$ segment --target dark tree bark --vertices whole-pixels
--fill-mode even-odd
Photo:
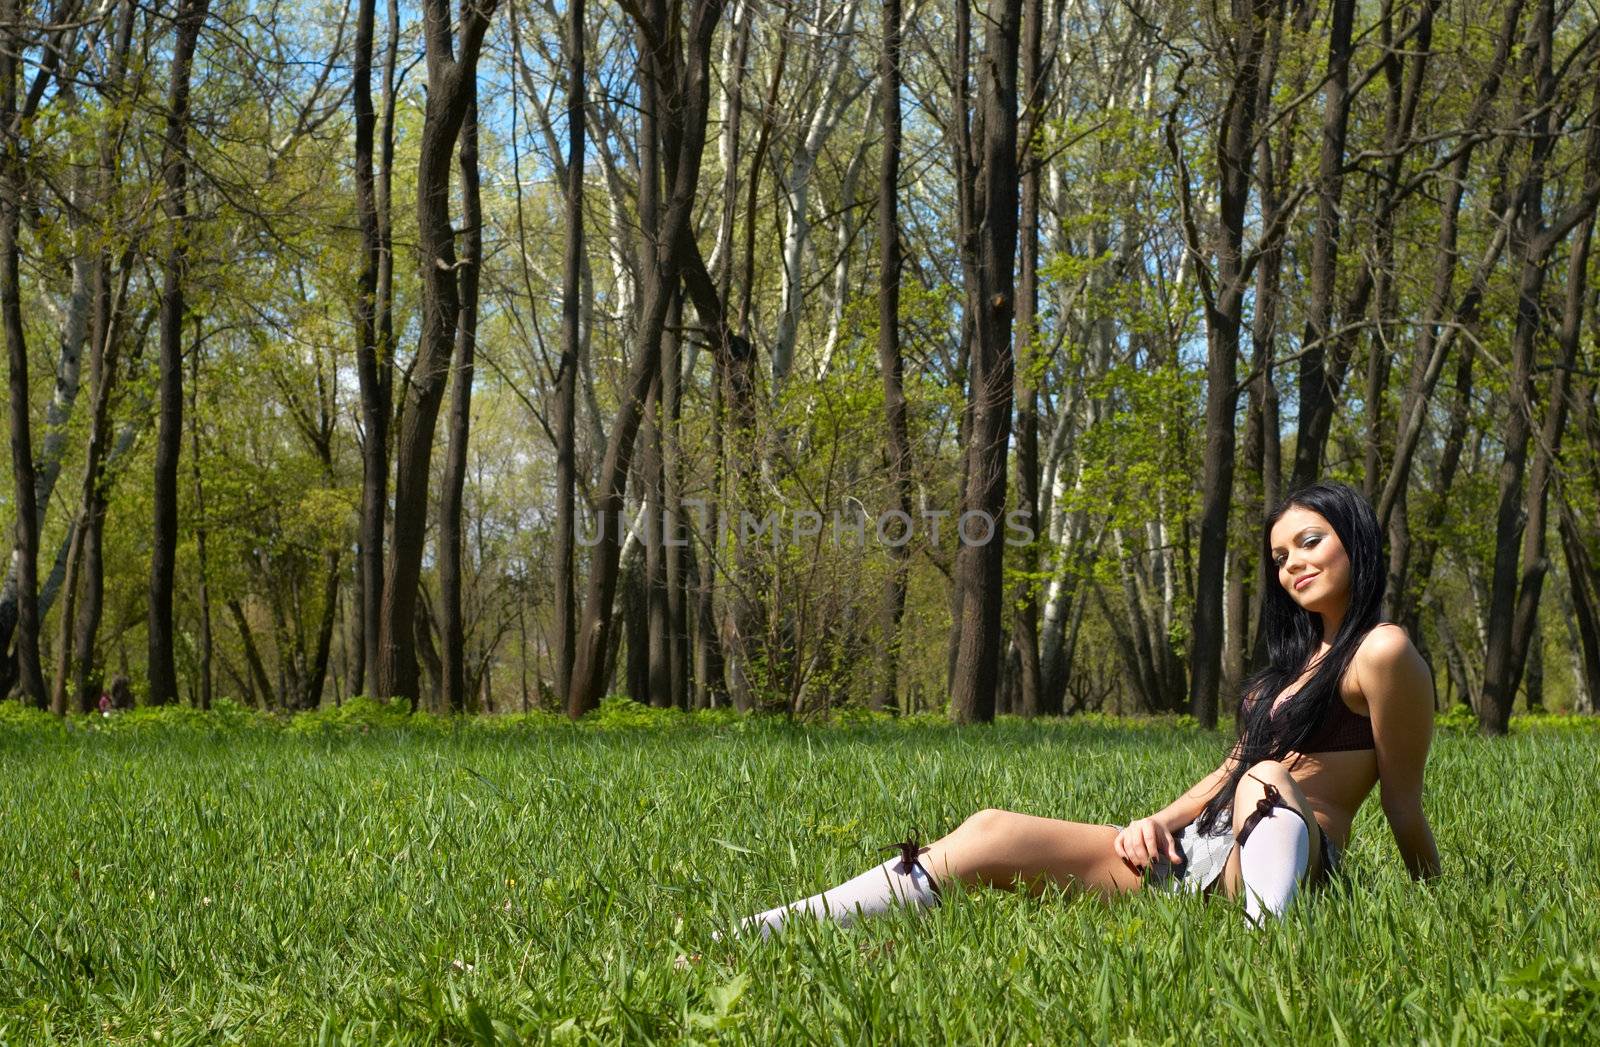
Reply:
[[[663,427],[662,512],[661,520],[664,594],[663,606],[668,678],[668,699],[672,707],[687,711],[690,699],[686,574],[684,555],[686,543],[682,526],[682,454],[679,440],[682,398],[682,296],[680,292],[675,296],[668,318],[662,358],[660,419]]]
[[[443,664],[435,643],[436,621],[426,587],[419,584],[416,611],[414,618],[415,635],[414,640],[420,663],[419,685],[416,706],[432,713],[443,713]],[[423,686],[424,675],[428,685]]]
[[[227,606],[241,640],[243,646],[251,680],[260,696],[263,707],[271,707],[274,690],[268,678],[253,635],[240,603],[237,599],[229,599]]]
[[[742,494],[753,484],[755,454],[743,453],[753,446],[756,417],[756,357],[750,341],[730,328],[727,289],[720,289],[705,265],[693,236],[685,229],[683,282],[713,348],[715,381],[713,408],[714,432],[727,434],[717,459],[712,492],[721,491],[725,460],[735,461],[735,482]],[[696,655],[697,705],[716,705],[731,694],[724,681],[726,666],[712,602],[720,498],[714,496],[707,504],[695,506],[705,533],[700,542],[706,553],[698,568],[697,613],[699,633]],[[728,647],[731,652],[735,685],[731,690],[732,702],[742,711],[747,711],[754,700],[743,683],[743,644],[741,628],[761,621],[759,601],[748,599],[748,591],[735,584],[732,599],[735,608],[728,618],[736,633]],[[740,578],[747,577],[745,563],[736,567]]]
[[[1467,291],[1452,312],[1453,287],[1459,254],[1458,243],[1460,209],[1467,190],[1471,158],[1498,92],[1516,37],[1524,0],[1511,0],[1506,6],[1494,53],[1463,126],[1469,130],[1455,155],[1450,176],[1445,181],[1436,245],[1432,291],[1418,333],[1413,368],[1402,402],[1392,464],[1375,506],[1380,524],[1387,528],[1399,494],[1409,480],[1412,457],[1419,441],[1428,403],[1456,331],[1475,320],[1488,276],[1498,259],[1504,238],[1498,238],[1478,267]],[[1448,312],[1453,323],[1441,331]]]
[[[757,510],[759,495],[756,479],[758,449],[755,442],[757,362],[749,338],[755,278],[756,236],[759,191],[786,67],[790,34],[781,34],[747,182],[741,298],[736,337],[729,321],[708,319],[707,308],[720,317],[731,302],[725,293],[720,301],[694,273],[687,274],[696,309],[707,324],[724,332],[714,343],[719,350],[718,365],[722,379],[717,388],[730,417],[718,432],[727,432],[722,460],[733,464],[730,516],[737,519],[741,512]],[[758,641],[767,634],[766,607],[760,595],[766,590],[757,561],[742,543],[737,543],[729,580],[732,592],[722,628],[725,676],[732,704],[741,712],[754,709],[758,698],[753,689],[750,669]],[[718,517],[719,505],[707,517],[714,522]],[[719,496],[723,492],[719,474]]]
[[[357,281],[356,323],[357,343],[357,374],[361,397],[362,441],[362,490],[357,574],[360,586],[355,608],[360,627],[359,648],[355,655],[350,682],[352,695],[364,690],[367,670],[377,665],[383,577],[383,537],[387,492],[388,388],[383,376],[387,363],[378,335],[378,280],[383,248],[381,239],[373,154],[377,117],[372,103],[371,84],[376,0],[358,0],[353,77],[353,100],[355,115],[355,186],[362,245],[362,264]]]
[[[1577,630],[1580,639],[1583,685],[1589,697],[1591,713],[1600,701],[1600,568],[1585,542],[1575,514],[1571,506],[1563,499],[1560,504],[1559,526]]]
[[[452,714],[466,711],[468,700],[465,661],[465,634],[462,605],[462,498],[466,471],[476,339],[479,275],[482,252],[482,219],[479,184],[476,78],[467,80],[470,97],[462,129],[459,162],[463,199],[464,255],[459,264],[459,312],[457,320],[449,424],[449,435],[438,522],[442,616],[443,699]]]
[[[1429,485],[1429,501],[1422,515],[1419,538],[1407,548],[1397,548],[1391,551],[1391,579],[1396,587],[1393,617],[1412,637],[1421,636],[1421,614],[1424,589],[1431,574],[1470,422],[1476,343],[1469,338],[1457,360],[1448,426],[1440,453],[1440,461],[1436,477]],[[1402,510],[1393,516],[1397,520],[1403,517],[1405,502],[1403,498],[1396,506]]]
[[[567,710],[573,719],[598,706],[604,684],[603,659],[610,629],[621,538],[619,519],[634,443],[651,385],[658,379],[662,332],[679,277],[704,142],[709,90],[710,44],[722,6],[720,0],[699,0],[693,5],[687,32],[679,32],[671,22],[664,0],[650,0],[640,26],[649,38],[650,46],[640,57],[663,92],[665,107],[673,114],[677,129],[663,150],[662,165],[668,188],[666,205],[654,230],[650,264],[643,267],[641,306],[634,357],[624,389],[622,406],[607,443],[597,500],[599,538],[594,551]],[[687,44],[687,54],[677,54],[680,38]]]
[[[1439,0],[1425,0],[1417,15],[1413,33],[1406,34],[1410,42],[1403,47],[1394,38],[1392,9],[1385,7],[1380,22],[1384,56],[1381,66],[1386,86],[1384,147],[1387,157],[1379,184],[1378,212],[1374,223],[1377,246],[1372,334],[1368,337],[1367,383],[1363,399],[1365,415],[1365,458],[1361,491],[1370,502],[1379,498],[1390,433],[1384,415],[1393,358],[1389,328],[1390,319],[1400,316],[1400,282],[1395,263],[1395,218],[1401,201],[1404,169],[1408,156],[1414,149],[1413,128],[1431,52],[1433,19]],[[1399,592],[1399,577],[1412,540],[1403,498],[1400,511],[1388,520],[1391,570],[1385,593],[1384,615],[1393,620]],[[1414,369],[1422,363],[1420,355],[1413,359]]]
[[[72,641],[62,646],[71,652],[71,674],[79,711],[90,712],[101,694],[101,681],[95,669],[94,650],[103,600],[103,533],[107,504],[105,465],[110,434],[110,395],[116,379],[123,300],[132,269],[130,253],[116,270],[110,245],[103,245],[97,254],[92,284],[89,330],[91,401],[88,444],[78,510],[80,561],[77,584],[82,597],[72,621]],[[115,191],[119,175],[118,142],[122,126],[121,121],[110,121],[97,138],[97,173],[95,199],[106,221],[115,221]],[[102,93],[113,109],[123,94],[136,8],[130,0],[121,0]]]
[[[957,660],[951,686],[951,715],[958,722],[986,722],[993,719],[1001,653],[1001,623],[1004,600],[1003,565],[1008,443],[1011,429],[1015,362],[1011,343],[1014,302],[1014,263],[1018,233],[1019,171],[1017,159],[1017,78],[1021,0],[991,0],[986,18],[985,53],[980,80],[982,163],[979,175],[975,213],[981,216],[977,246],[975,335],[970,398],[972,420],[966,455],[967,482],[962,515],[983,514],[990,525],[988,538],[981,541],[983,518],[975,516],[980,529],[959,540],[955,583],[962,596]]]
[[[1480,728],[1487,734],[1504,735],[1522,673],[1544,571],[1543,548],[1544,514],[1549,462],[1533,477],[1538,488],[1529,492],[1532,515],[1524,505],[1523,479],[1534,410],[1533,372],[1537,345],[1544,326],[1542,296],[1550,254],[1574,228],[1592,218],[1600,197],[1600,80],[1589,113],[1583,190],[1566,210],[1547,223],[1544,212],[1545,168],[1561,128],[1552,126],[1551,111],[1558,85],[1553,56],[1554,1],[1541,0],[1529,38],[1534,51],[1533,100],[1529,165],[1517,198],[1522,202],[1511,236],[1521,262],[1516,317],[1511,339],[1510,408],[1503,439],[1505,449],[1499,472],[1494,561],[1488,608],[1483,700],[1478,705]],[[1551,422],[1564,423],[1565,371],[1557,371],[1563,398],[1552,407]],[[1572,257],[1587,269],[1587,239]]]
[[[1192,201],[1189,175],[1175,131],[1176,106],[1167,114],[1166,137],[1178,169],[1181,217],[1205,304],[1208,353],[1206,417],[1206,448],[1202,470],[1202,510],[1194,611],[1190,635],[1190,711],[1207,729],[1216,725],[1220,676],[1224,566],[1234,467],[1236,389],[1235,376],[1245,290],[1260,253],[1280,233],[1267,229],[1250,259],[1242,251],[1263,67],[1272,22],[1281,18],[1281,7],[1271,0],[1236,0],[1233,8],[1240,35],[1234,46],[1238,67],[1216,139],[1220,177],[1220,235],[1216,237],[1216,280],[1201,260],[1205,257]]]
[[[108,252],[98,260],[91,327],[92,344],[91,371],[94,393],[79,515],[82,525],[81,603],[75,616],[73,639],[73,686],[77,693],[80,711],[90,711],[102,692],[103,678],[96,665],[95,650],[104,602],[103,532],[109,503],[109,460],[117,451],[108,447],[111,441],[109,418],[110,395],[115,385],[123,323],[122,306],[132,272],[131,253],[124,255],[120,269],[120,291],[112,293],[113,271]],[[103,189],[111,184],[113,176],[107,149],[101,153]]]
[[[1281,497],[1281,455],[1276,377],[1278,327],[1282,308],[1282,241],[1266,244],[1256,268],[1251,327],[1251,370],[1245,384],[1247,398],[1240,514],[1247,523],[1245,541],[1230,550],[1227,607],[1230,628],[1225,638],[1223,678],[1231,695],[1246,674],[1247,659],[1261,665],[1266,657],[1262,619],[1266,586],[1276,584],[1273,566],[1257,554],[1256,528]],[[1270,228],[1280,223],[1286,185],[1292,170],[1300,110],[1294,111],[1279,126],[1276,157],[1270,136],[1262,135],[1258,148],[1256,175],[1260,188],[1260,207],[1263,225]],[[1282,20],[1273,20],[1258,86],[1258,112],[1268,107],[1281,47]],[[1255,577],[1245,578],[1253,564]]]
[[[339,585],[343,570],[339,555],[335,550],[325,553],[325,568],[320,617],[317,630],[315,647],[298,696],[298,709],[313,710],[319,708],[328,675],[332,636],[338,612]]]
[[[191,473],[196,521],[195,530],[198,576],[198,596],[200,660],[199,707],[208,711],[212,705],[213,680],[212,665],[213,651],[207,553],[207,522],[205,512],[205,498],[200,456],[201,448],[198,408],[198,391],[200,352],[198,324],[197,322],[195,342],[191,349],[189,384],[189,419],[191,443]]]
[[[899,328],[899,296],[902,259],[898,211],[901,123],[901,0],[885,0],[883,11],[884,40],[879,62],[883,136],[878,202],[879,298],[878,356],[884,391],[888,468],[894,506],[909,518],[912,510],[911,463]],[[894,711],[898,705],[898,665],[901,641],[900,628],[905,609],[910,542],[890,547],[892,563],[882,596],[882,638],[871,708]]]
[[[561,352],[555,379],[556,479],[556,524],[555,691],[563,695],[568,694],[575,648],[576,604],[575,494],[576,486],[575,441],[576,385],[582,334],[580,330],[584,241],[583,192],[585,137],[585,63],[584,0],[568,0],[568,145],[565,172],[565,245],[563,270]]]
[[[1349,338],[1338,339],[1332,347],[1336,353],[1330,360],[1328,342],[1333,332],[1335,287],[1340,243],[1345,140],[1350,107],[1349,66],[1355,0],[1333,0],[1330,11],[1329,53],[1322,87],[1324,106],[1317,186],[1318,212],[1312,242],[1310,293],[1300,366],[1300,413],[1291,488],[1310,483],[1319,475],[1337,393],[1351,344]]]
[[[17,619],[14,638],[20,686],[27,703],[42,710],[49,705],[40,659],[37,557],[39,535],[29,402],[28,355],[23,324],[19,267],[20,255],[19,238],[21,214],[24,205],[23,124],[26,114],[18,99],[19,61],[29,44],[22,30],[23,16],[15,0],[9,0],[0,11],[0,121],[0,150],[0,306],[0,321],[8,347],[10,434],[16,517],[14,549],[17,583]]]
[[[641,598],[636,607],[639,617],[641,647],[636,652],[630,632],[630,671],[637,665],[644,666],[643,689],[634,695],[639,701],[662,708],[670,703],[670,663],[666,646],[665,567],[661,528],[662,512],[662,456],[660,418],[660,373],[654,379],[640,423],[638,459],[634,466],[643,508]],[[662,109],[663,86],[652,75],[648,62],[639,65],[638,205],[641,229],[656,229],[660,221],[660,167],[664,135],[672,119]],[[640,55],[651,52],[650,34],[640,25],[637,36]],[[652,265],[650,244],[647,238],[641,242],[641,271]],[[668,338],[664,322],[661,340]]]
[[[156,706],[177,701],[173,624],[173,583],[178,534],[177,475],[182,439],[182,341],[189,219],[187,204],[189,98],[192,61],[210,0],[181,0],[176,17],[172,68],[162,155],[164,199],[167,233],[159,321],[159,416],[153,488],[154,517],[148,612],[148,703]]]
[[[963,303],[958,358],[951,377],[965,392],[956,445],[964,450],[958,481],[957,504],[965,511],[970,474],[965,455],[969,454],[974,398],[970,389],[975,317],[978,311],[978,248],[979,222],[977,189],[980,164],[974,143],[970,81],[972,60],[971,3],[965,2],[956,4],[954,33],[956,54],[953,81],[953,112],[946,136],[953,150],[952,165],[956,186],[958,252],[961,268]],[[950,590],[951,621],[946,654],[946,688],[953,695],[963,631],[963,605],[967,588],[955,580],[955,557],[940,561],[940,569],[953,581]],[[930,554],[940,556],[939,550],[930,542]],[[982,137],[980,112],[978,136]]]
[[[650,695],[649,632],[648,624],[646,571],[641,556],[621,565],[619,582],[618,611],[623,627],[615,631],[623,636],[626,648],[625,667],[625,685],[628,696],[641,704],[648,704]]]
[[[1043,0],[1025,0],[1023,20],[1021,89],[1023,107],[1021,209],[1015,344],[1019,347],[1017,427],[1017,502],[1022,524],[1036,537],[1019,550],[1025,577],[1016,598],[1012,642],[1017,654],[1018,709],[1023,716],[1059,715],[1061,707],[1042,691],[1039,633],[1038,573],[1040,568],[1040,468],[1038,438],[1038,407],[1041,370],[1036,359],[1041,158],[1034,146],[1046,100],[1041,63]]]
[[[643,549],[644,553],[644,617],[646,625],[648,677],[646,701],[657,708],[671,706],[671,667],[670,634],[667,611],[667,579],[663,524],[665,515],[663,501],[664,487],[660,395],[653,395],[641,424],[639,475],[644,511]],[[671,340],[671,334],[663,334],[663,343]]]
[[[381,648],[378,666],[378,695],[407,697],[417,708],[418,684],[415,617],[427,513],[429,468],[436,423],[448,377],[460,307],[458,268],[449,211],[450,164],[474,89],[480,50],[496,0],[462,4],[458,54],[447,0],[425,0],[424,11],[428,80],[427,104],[420,146],[417,211],[422,314],[420,341],[400,422],[396,457],[394,511],[381,614]]]
[[[1568,284],[1562,322],[1556,338],[1559,354],[1551,376],[1544,425],[1535,447],[1526,496],[1525,519],[1521,557],[1522,569],[1511,625],[1512,679],[1520,675],[1516,659],[1534,659],[1540,655],[1539,610],[1542,585],[1550,566],[1546,548],[1548,497],[1565,432],[1572,372],[1576,366],[1586,296],[1594,216],[1592,212],[1583,219],[1573,236],[1567,271]],[[1530,677],[1528,688],[1530,709],[1538,707],[1534,680]],[[1600,120],[1600,105],[1595,106],[1595,117]]]

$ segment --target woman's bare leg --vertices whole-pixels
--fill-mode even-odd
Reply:
[[[912,855],[909,841],[905,852],[822,892],[748,916],[741,921],[734,933],[759,932],[763,937],[780,930],[802,912],[846,923],[884,910],[896,903],[926,906],[938,904],[940,886],[959,880],[965,883],[1008,887],[1022,883],[1036,896],[1051,882],[1070,889],[1091,890],[1105,897],[1139,889],[1142,882],[1111,849],[1118,830],[1110,825],[1079,823],[991,809],[977,812],[951,833]]]
[[[1048,883],[1094,891],[1104,897],[1139,890],[1143,881],[1114,853],[1112,844],[1119,830],[1110,825],[1074,822],[988,808],[972,815],[953,831],[930,845],[919,859],[941,885],[954,878],[968,884],[1003,886],[1025,883],[1032,895],[1039,895]]]

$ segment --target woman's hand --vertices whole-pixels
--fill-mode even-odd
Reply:
[[[1118,834],[1113,843],[1114,852],[1133,870],[1141,872],[1159,857],[1166,856],[1173,865],[1183,861],[1173,836],[1166,826],[1151,816],[1136,820],[1128,825]]]

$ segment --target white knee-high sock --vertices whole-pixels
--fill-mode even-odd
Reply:
[[[1309,831],[1303,817],[1297,812],[1279,806],[1261,817],[1240,846],[1240,870],[1244,885],[1247,916],[1253,925],[1262,925],[1264,911],[1280,917],[1295,895],[1300,877],[1306,872],[1309,862]]]
[[[780,929],[796,914],[807,912],[833,919],[847,926],[860,916],[869,916],[883,911],[894,903],[913,904],[923,908],[939,904],[937,886],[920,863],[908,864],[899,856],[870,869],[837,886],[815,895],[744,918],[734,933],[743,934],[755,927],[764,939]]]

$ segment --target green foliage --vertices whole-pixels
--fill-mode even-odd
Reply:
[[[365,732],[374,729],[410,728],[421,731],[436,731],[442,718],[426,713],[412,713],[409,702],[403,698],[396,698],[388,702],[364,696],[355,696],[336,706],[298,713],[290,720],[289,731],[299,734],[324,734],[351,730]]]
[[[1586,732],[1600,730],[1600,716],[1564,713],[1540,713],[1518,713],[1511,718],[1509,728],[1512,733],[1534,732]],[[1464,704],[1454,704],[1448,709],[1435,715],[1435,728],[1446,733],[1475,734],[1480,730],[1477,713]]]
[[[47,711],[32,708],[19,701],[0,701],[0,728],[16,730],[35,731],[55,731],[61,729],[63,721]]]
[[[1539,1042],[1551,1037],[1557,1042],[1592,1041],[1600,1031],[1600,960],[1592,953],[1567,957],[1541,955],[1504,977],[1498,992],[1478,991],[1468,1005],[1480,1030],[1512,1039]]]
[[[272,718],[227,698],[213,700],[211,711],[206,711],[187,705],[141,706],[104,716],[94,711],[81,719],[85,727],[106,731],[160,734],[172,731],[234,732],[270,728],[277,722]]]

